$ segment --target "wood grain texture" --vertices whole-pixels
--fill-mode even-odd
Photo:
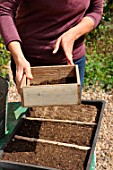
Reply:
[[[68,84],[64,85],[60,84],[62,85],[48,85],[29,87],[25,87],[23,90],[24,105],[25,107],[38,106],[47,106],[62,105],[66,105],[79,104],[78,87],[76,84]]]
[[[77,84],[77,79],[76,74],[77,76],[75,68],[77,66],[72,66],[66,65],[66,66],[61,65],[59,66],[49,66],[33,67],[31,69],[34,79],[33,77],[33,80],[31,80],[31,83],[36,84],[36,83],[38,84],[44,81],[50,81],[58,79],[60,79],[68,77],[75,77],[75,81]]]

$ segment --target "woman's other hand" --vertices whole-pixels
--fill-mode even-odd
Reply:
[[[73,35],[73,31],[74,31],[72,27],[71,29],[66,32],[59,37],[56,42],[54,47],[53,54],[56,54],[59,49],[59,48],[61,45],[63,49],[67,60],[67,62],[69,65],[73,65],[74,64],[73,61],[73,54],[72,56],[73,47],[75,39]]]
[[[21,94],[21,90],[20,88],[23,76],[25,75],[23,74],[26,74],[26,78],[30,80],[33,78],[32,75],[31,71],[30,64],[25,58],[21,49],[20,43],[17,41],[13,41],[8,44],[8,49],[9,49],[14,60],[16,65],[16,77],[15,77],[17,89],[18,93]]]
[[[24,74],[25,74],[27,79],[31,80],[33,78],[31,72],[30,64],[25,58],[21,58],[21,56],[16,64],[16,77],[15,77],[17,89],[18,93],[21,94],[21,89],[20,89],[22,81]]]

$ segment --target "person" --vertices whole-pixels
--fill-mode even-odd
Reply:
[[[103,9],[103,0],[56,0],[0,0],[0,33],[8,50],[11,52],[11,66],[14,78],[15,79],[18,91],[19,93],[20,84],[24,73],[28,79],[33,79],[30,67],[37,66],[42,66],[61,65],[70,64],[68,65],[78,64],[80,74],[80,78],[81,84],[83,84],[84,78],[84,72],[86,60],[85,53],[85,42],[84,44],[85,35],[97,27],[102,17]]]

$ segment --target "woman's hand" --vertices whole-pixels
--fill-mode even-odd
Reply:
[[[74,43],[77,39],[83,35],[84,35],[88,33],[92,30],[93,30],[94,26],[94,21],[91,17],[87,16],[83,18],[80,23],[79,23],[75,26],[70,29],[61,35],[57,40],[54,47],[53,54],[57,53],[57,50],[58,52],[60,46],[62,46],[63,49],[66,57],[67,59],[68,64],[71,65],[73,64],[73,55],[72,55]]]
[[[64,33],[58,38],[54,47],[53,54],[57,53],[57,51],[58,51],[60,46],[62,46],[63,49],[67,60],[67,62],[69,65],[73,65],[74,64],[73,61],[73,57],[72,53],[74,44],[75,38],[73,35],[74,32],[72,31],[74,31],[72,27],[71,29],[70,29],[66,32]]]

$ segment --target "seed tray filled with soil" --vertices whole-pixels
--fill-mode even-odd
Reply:
[[[38,169],[42,168],[49,169],[55,169],[70,170],[74,169],[80,170],[89,169],[91,164],[92,158],[94,151],[98,134],[100,127],[104,106],[104,102],[100,101],[82,101],[81,111],[79,107],[78,112],[79,118],[78,120],[77,113],[73,120],[71,116],[68,117],[69,111],[66,113],[62,111],[61,115],[59,114],[57,118],[55,112],[55,117],[50,117],[44,116],[44,111],[42,111],[42,117],[37,116],[33,117],[33,114],[31,116],[31,112],[33,113],[33,109],[26,112],[26,117],[21,119],[20,123],[17,126],[12,134],[10,139],[8,143],[2,148],[3,154],[1,154],[2,158],[0,162],[4,168],[6,164],[10,163],[13,167],[15,163],[19,166],[19,165],[23,167],[26,166],[30,166],[34,167]],[[93,115],[92,108],[94,109],[94,117],[96,118],[86,119],[86,115],[91,115]],[[85,111],[85,104],[88,109],[89,105],[89,114],[85,114],[83,115],[82,111]],[[80,114],[84,118],[80,120]],[[51,109],[51,107],[47,109]],[[58,107],[57,110],[58,113]]]

